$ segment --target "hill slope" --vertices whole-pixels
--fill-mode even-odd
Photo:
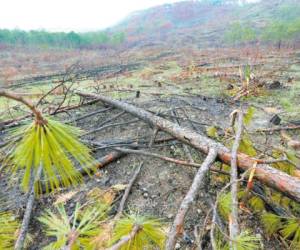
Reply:
[[[171,4],[167,4],[136,12],[132,14],[125,20],[110,30],[117,31],[122,31],[126,33],[129,42],[147,44],[155,42],[166,43],[172,46],[177,45],[181,46],[189,44],[195,44],[200,47],[215,46],[221,46],[224,42],[224,35],[232,23],[236,22],[247,23],[247,25],[255,29],[263,27],[271,20],[275,20],[279,18],[285,18],[290,15],[299,16],[300,12],[300,2],[293,0],[288,0],[284,1],[280,0],[263,0],[263,1],[242,6],[237,4],[210,4],[205,1],[185,1]],[[289,8],[289,5],[299,5],[299,9]]]

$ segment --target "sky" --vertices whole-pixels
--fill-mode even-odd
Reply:
[[[139,10],[166,3],[178,2],[180,0],[2,0],[0,7],[0,29],[6,28],[11,29],[17,28],[22,30],[43,29],[50,31],[71,31],[71,30],[79,32],[84,31],[91,31],[100,30],[116,24],[133,11]]]

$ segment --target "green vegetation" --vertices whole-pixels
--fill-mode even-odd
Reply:
[[[55,241],[46,246],[45,249],[61,249],[67,246],[70,249],[95,249],[98,243],[96,239],[107,239],[100,243],[106,246],[112,245],[120,241],[124,236],[128,236],[136,225],[139,228],[133,238],[123,244],[119,249],[126,249],[139,250],[148,247],[147,249],[154,249],[157,245],[161,250],[163,248],[165,237],[160,220],[150,218],[137,215],[127,215],[117,221],[115,227],[110,227],[109,220],[107,220],[107,214],[109,207],[99,204],[95,205],[91,205],[86,207],[77,204],[73,213],[69,217],[63,205],[58,205],[56,213],[48,211],[38,219],[43,224],[47,235],[55,238]],[[109,240],[111,234],[112,239]]]
[[[262,221],[264,225],[266,232],[270,235],[274,234],[275,233],[279,233],[283,236],[285,240],[290,240],[291,242],[291,249],[299,249],[300,243],[300,222],[299,218],[293,217],[284,217],[276,215],[272,213],[264,213],[262,216]]]
[[[162,225],[160,220],[146,217],[138,215],[128,215],[116,223],[116,226],[114,230],[114,236],[112,240],[114,244],[119,241],[123,236],[128,235],[132,232],[134,226],[138,226],[140,228],[136,234],[135,234],[134,238],[129,241],[120,248],[122,250],[130,249],[133,250],[138,250],[142,249],[148,245],[147,249],[155,249],[155,245],[159,247],[159,249],[164,249],[165,235],[164,231],[162,229]]]
[[[1,250],[8,249],[12,249],[15,238],[15,234],[19,226],[18,222],[17,222],[12,214],[8,212],[1,212],[0,215],[0,226],[1,224],[0,231],[0,248]]]
[[[0,44],[11,45],[15,46],[18,45],[23,46],[46,47],[78,48],[83,47],[95,46],[104,45],[115,45],[123,43],[125,40],[125,33],[121,32],[113,33],[102,31],[98,32],[76,33],[72,31],[68,33],[62,32],[33,31],[25,32],[27,31],[17,30],[0,29]]]
[[[300,37],[300,8],[299,4],[293,3],[287,3],[279,5],[276,9],[274,13],[271,13],[272,19],[268,18],[267,24],[262,27],[257,27],[256,23],[251,20],[242,23],[239,21],[232,23],[227,32],[225,33],[224,38],[225,41],[230,44],[237,45],[248,43],[255,41],[262,41],[277,44],[279,50],[283,42],[293,42],[297,41]]]
[[[225,34],[225,41],[230,44],[237,44],[250,42],[254,41],[257,37],[256,31],[249,25],[251,24],[243,24],[239,22],[235,22],[230,26],[228,30]]]
[[[246,230],[246,231],[241,232],[234,240],[237,244],[237,250],[256,250],[261,249],[260,246],[260,239],[252,234],[252,233]],[[219,250],[227,250],[231,249],[229,243],[229,242],[222,234],[219,230],[218,230],[216,234],[216,249]]]
[[[22,181],[22,186],[24,190],[28,190],[32,171],[37,172],[40,165],[42,165],[43,172],[45,179],[46,190],[53,190],[61,186],[77,185],[81,180],[81,176],[77,169],[74,166],[70,157],[75,160],[88,172],[90,171],[89,167],[92,167],[93,161],[92,157],[90,155],[90,150],[78,140],[81,130],[77,128],[49,119],[48,118],[46,124],[41,124],[35,121],[29,124],[24,125],[14,132],[13,137],[21,139],[17,143],[13,141],[9,146],[11,149],[11,153],[8,157],[7,162],[13,167],[6,170],[18,173],[20,168],[24,170],[24,175]],[[41,183],[36,183],[36,190],[39,194],[41,191]]]
[[[61,249],[68,245],[69,249],[93,249],[91,245],[94,237],[98,235],[100,231],[100,224],[106,217],[106,210],[105,206],[101,207],[87,208],[80,210],[79,204],[77,203],[74,211],[71,217],[68,216],[64,207],[59,205],[57,208],[57,214],[50,211],[48,211],[38,220],[45,226],[47,235],[51,236],[56,238],[56,240],[48,245],[45,249]]]
[[[279,49],[281,46],[283,41],[292,41],[295,39],[299,38],[300,30],[300,19],[295,19],[297,20],[285,21],[275,21],[271,23],[269,23],[263,31],[261,38],[265,41],[273,42],[277,43]]]

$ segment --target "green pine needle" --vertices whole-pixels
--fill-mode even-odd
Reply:
[[[135,225],[139,225],[141,228],[134,238],[126,244],[119,250],[139,250],[148,247],[147,249],[154,249],[155,246],[160,249],[164,249],[165,236],[165,232],[163,231],[161,221],[157,219],[154,219],[138,215],[127,215],[126,217],[118,221],[115,227],[113,236],[112,243],[113,244],[117,242],[124,236],[130,234],[130,233]]]
[[[225,193],[222,193],[218,199],[218,210],[222,217],[227,220],[230,214],[232,209],[231,198],[231,193],[229,192]],[[239,191],[237,195],[238,195],[238,199],[242,198],[245,193],[243,190],[241,191]]]
[[[237,244],[237,250],[252,250],[259,249],[260,247],[260,240],[258,237],[254,236],[248,231],[243,231],[245,232],[241,232],[240,234],[235,240]]]
[[[13,215],[11,213],[7,212],[1,212],[0,215],[0,249],[3,250],[9,249],[13,249],[14,243],[14,242],[16,239],[16,231],[17,231],[19,227],[19,223],[15,220]]]
[[[265,210],[265,206],[264,201],[260,198],[256,196],[254,196],[250,198],[248,202],[251,208],[256,212],[260,212]]]
[[[217,128],[213,126],[211,126],[207,128],[206,131],[207,135],[212,138],[218,138]]]
[[[73,164],[73,160],[77,161],[81,166],[84,169],[89,173],[93,165],[93,159],[90,154],[90,149],[84,145],[79,141],[79,137],[82,133],[82,131],[75,127],[63,124],[57,121],[47,119],[48,123],[43,125],[34,122],[23,126],[16,131],[13,135],[22,139],[17,143],[13,143],[13,145],[9,145],[11,148],[7,163],[13,165],[12,171],[16,174],[20,169],[24,170],[24,175],[22,179],[22,186],[24,190],[28,190],[32,168],[34,168],[35,174],[40,165],[42,165],[43,169],[44,182],[46,187],[46,191],[54,190],[60,187],[65,187],[78,184],[82,181],[82,176]],[[36,191],[39,192],[41,188],[41,184],[36,186]]]
[[[286,239],[292,239],[291,245],[293,246],[294,250],[296,245],[298,250],[300,246],[300,222],[299,218],[289,218],[287,219],[286,219],[282,228],[280,231],[280,232],[284,237]]]
[[[218,200],[218,209],[220,213],[224,219],[228,219],[228,217],[231,211],[231,194],[232,193],[229,192],[221,194]]]
[[[264,213],[262,216],[262,222],[264,226],[267,233],[267,234],[271,235],[278,231],[283,226],[282,219],[281,217],[276,215],[272,213]]]
[[[254,236],[248,231],[247,230],[240,233],[235,240],[237,248],[237,250],[253,250],[260,249],[260,240],[258,237]],[[217,231],[216,234],[216,246],[218,250],[228,250],[230,249],[230,245],[228,239],[224,237],[222,233],[219,231]]]
[[[248,154],[250,156],[256,156],[257,154],[256,149],[255,149],[251,140],[251,139],[247,133],[244,133],[244,134],[239,146],[239,151],[243,153]]]
[[[243,118],[243,122],[245,126],[251,125],[250,124],[253,119],[254,114],[255,112],[255,108],[251,106],[247,109],[247,110]]]
[[[106,217],[106,213],[107,209],[106,206],[87,207],[81,211],[77,203],[73,214],[69,217],[66,212],[64,206],[57,206],[57,214],[50,211],[47,211],[43,216],[38,219],[45,227],[46,234],[49,236],[55,237],[56,241],[48,245],[45,249],[60,249],[67,245],[69,240],[70,235],[77,235],[72,245],[72,249],[78,249],[82,248],[87,249],[92,249],[92,244],[93,240],[100,232],[100,224]]]
[[[300,247],[300,219],[295,217],[283,217],[270,213],[266,213],[262,215],[262,221],[266,230],[269,235],[271,235],[277,232],[281,234],[286,240],[290,240],[292,249],[299,249]]]

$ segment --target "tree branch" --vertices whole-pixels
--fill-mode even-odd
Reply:
[[[229,229],[230,239],[234,239],[238,236],[239,232],[238,215],[238,199],[237,195],[238,189],[238,185],[237,178],[238,180],[237,159],[238,149],[242,138],[243,126],[243,115],[241,111],[237,110],[232,113],[235,118],[234,118],[232,126],[234,128],[235,121],[237,116],[238,121],[237,124],[237,130],[235,140],[232,147],[231,158],[231,193],[231,212],[229,216]],[[237,245],[235,241],[230,241],[230,248],[234,250],[237,250]]]
[[[201,167],[198,171],[194,178],[193,182],[188,192],[184,198],[175,217],[174,221],[169,232],[168,237],[166,244],[166,250],[172,250],[175,248],[176,240],[179,235],[183,233],[183,229],[184,219],[190,207],[190,206],[195,199],[197,193],[204,178],[210,167],[216,159],[217,155],[217,151],[215,148],[211,148],[209,151],[207,156]]]

